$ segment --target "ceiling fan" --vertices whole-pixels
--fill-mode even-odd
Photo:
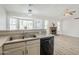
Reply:
[[[64,16],[70,16],[75,14],[77,12],[74,10],[66,9],[64,13]],[[79,17],[75,17],[74,19],[79,19]]]
[[[68,16],[75,15],[73,14],[77,12],[75,10],[67,9],[66,9],[64,13],[64,16]]]

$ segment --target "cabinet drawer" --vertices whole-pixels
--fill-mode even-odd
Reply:
[[[39,40],[35,40],[26,42],[27,45],[38,44],[40,44],[40,40],[38,39]]]
[[[5,44],[4,46],[4,50],[9,50],[10,49],[17,48],[21,47],[25,45],[25,42],[18,42],[20,43],[15,43]]]

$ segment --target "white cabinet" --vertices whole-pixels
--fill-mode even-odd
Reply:
[[[28,55],[40,55],[40,46],[33,45],[29,45],[28,47],[27,45]]]
[[[40,40],[35,40],[31,41],[28,41],[26,44],[27,49],[28,53],[28,55],[40,55]]]
[[[28,41],[22,42],[16,42],[12,43],[4,44],[3,49],[3,54],[6,55],[40,55],[40,40],[39,39],[37,40]]]
[[[3,46],[3,51],[4,55],[24,55],[25,53],[25,42],[18,42],[14,43],[6,44]]]
[[[4,54],[5,55],[24,55],[25,50],[24,49],[26,48],[21,47],[20,48],[10,49],[9,51],[5,51]]]

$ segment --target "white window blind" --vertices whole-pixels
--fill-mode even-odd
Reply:
[[[33,29],[33,21],[24,20],[20,20],[19,25],[20,28],[18,29],[24,29],[22,30],[27,29]]]
[[[41,20],[39,19],[35,20],[31,19],[33,20],[25,19],[26,20],[21,19],[17,18],[19,19],[11,17],[9,23],[10,26],[10,30],[19,30],[17,29],[21,30],[34,29],[47,29],[48,25],[48,21],[46,20]]]
[[[10,18],[10,24],[9,22],[10,26],[10,30],[17,30],[17,19],[15,18]]]

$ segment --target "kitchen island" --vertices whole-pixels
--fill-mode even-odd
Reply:
[[[47,54],[49,55],[49,54],[53,54],[53,50],[55,49],[53,48],[54,47],[54,35],[52,35],[50,34],[49,36],[47,33],[46,35],[37,35],[36,37],[24,38],[24,39],[16,39],[16,40],[12,40],[10,41],[8,40],[9,36],[7,36],[8,38],[5,39],[3,38],[4,42],[0,45],[1,48],[0,48],[1,50],[0,51],[2,52],[0,54],[2,54],[2,55],[40,55],[41,54],[42,55],[43,54],[43,55],[47,55]],[[46,53],[45,51],[51,52],[50,53]],[[45,42],[48,40],[47,44]],[[46,45],[49,46],[46,48]],[[45,43],[46,45],[43,44]],[[45,49],[43,49],[45,47]],[[41,53],[41,51],[43,52]],[[45,42],[42,41],[45,41]],[[44,50],[47,49],[47,50]],[[51,50],[51,49],[53,49]],[[1,42],[1,41],[0,41]],[[43,46],[43,47],[42,46]],[[51,48],[51,49],[50,49]]]

